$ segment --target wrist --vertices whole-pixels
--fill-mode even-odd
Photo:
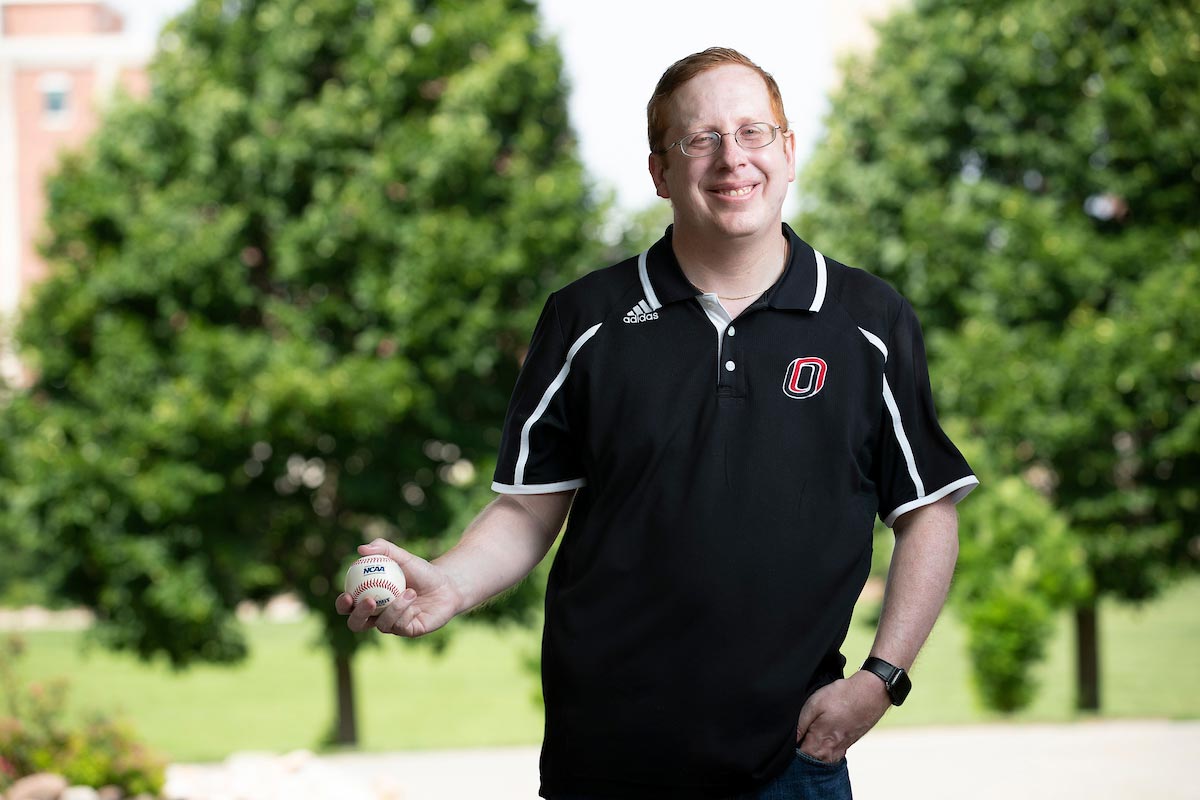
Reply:
[[[483,601],[473,602],[471,585],[465,574],[456,568],[456,561],[453,549],[430,562],[430,566],[441,573],[444,588],[453,599],[453,616],[457,616],[470,610]]]
[[[861,669],[849,677],[854,681],[860,684],[860,691],[867,693],[873,699],[884,705],[891,705],[891,699],[884,684],[878,677],[867,671]]]
[[[881,685],[892,704],[898,706],[903,704],[911,689],[911,681],[906,670],[878,657],[870,656],[865,661],[860,671],[871,674]]]

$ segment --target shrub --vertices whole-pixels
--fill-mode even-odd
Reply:
[[[986,707],[1007,713],[1023,709],[1033,700],[1036,688],[1030,667],[1042,658],[1047,640],[1053,628],[1051,608],[1040,596],[1018,591],[999,591],[968,606],[962,613],[968,629],[968,651],[971,657],[973,686]]]
[[[960,509],[960,551],[951,600],[966,626],[973,684],[984,707],[1007,713],[1025,708],[1034,698],[1036,688],[1031,670],[1044,654],[1046,643],[1053,632],[1053,617],[1057,610],[1070,607],[1090,592],[1085,553],[1078,537],[1061,514],[1031,483],[1029,477],[1002,476],[991,453],[962,436],[965,453],[985,483]]]
[[[69,722],[66,717],[67,682],[60,680],[25,684],[18,672],[17,663],[24,650],[23,641],[11,636],[0,649],[0,688],[5,698],[5,706],[0,717],[0,791],[4,791],[20,777],[39,772],[53,772],[63,775],[71,784],[98,787],[112,784],[130,795],[142,793],[159,795],[165,781],[165,762],[142,745],[127,724],[97,714],[82,724]]]

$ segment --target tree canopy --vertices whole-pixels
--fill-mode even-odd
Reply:
[[[568,121],[560,54],[541,33],[533,4],[519,0],[201,0],[166,27],[152,65],[150,97],[117,103],[86,147],[67,157],[49,185],[49,236],[43,249],[54,269],[25,308],[18,334],[21,355],[37,378],[5,408],[4,536],[37,534],[39,553],[55,553],[52,578],[60,598],[94,608],[107,643],[176,664],[238,659],[246,645],[233,613],[238,603],[290,589],[326,620],[325,639],[344,662],[358,644],[332,606],[355,545],[381,534],[424,556],[444,551],[486,494],[505,407],[544,292],[594,263],[598,211],[585,181]],[[527,616],[535,593],[519,593],[500,612]]]
[[[1079,607],[1090,615],[1101,593],[1132,601],[1151,597],[1171,576],[1200,566],[1200,253],[1200,15],[1193,3],[1007,0],[976,7],[940,0],[920,0],[881,24],[875,54],[846,64],[844,84],[833,98],[825,135],[800,182],[807,195],[799,229],[836,257],[870,269],[896,284],[911,299],[927,328],[936,395],[942,415],[960,418],[996,459],[997,473],[983,483],[1014,473],[1051,502],[1086,549],[1091,591]],[[1040,530],[1026,532],[1036,547]]]

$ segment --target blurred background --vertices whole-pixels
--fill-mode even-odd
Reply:
[[[924,324],[938,412],[983,482],[960,508],[962,552],[949,604],[914,670],[913,698],[856,748],[895,798],[907,796],[886,759],[962,746],[971,789],[912,780],[922,796],[1138,796],[1195,797],[1183,759],[1165,757],[1162,746],[1200,747],[1200,117],[1200,9],[1193,3],[1005,0],[986,4],[904,0],[760,4],[407,0],[0,1],[0,793],[33,772],[119,796],[272,797],[235,777],[238,769],[293,776],[312,797],[343,797],[311,771],[374,753],[411,780],[363,784],[378,797],[533,797],[542,721],[537,668],[545,565],[501,600],[418,642],[350,636],[331,604],[357,543],[382,535],[430,558],[446,550],[487,499],[503,412],[544,297],[566,281],[646,248],[671,219],[646,173],[645,104],[663,68],[712,44],[739,48],[779,80],[801,165],[784,217],[823,253],[886,278],[911,300]],[[868,654],[892,537],[878,530],[875,566],[844,651],[851,664]],[[980,778],[997,743],[1054,754],[1045,764]],[[487,788],[448,790],[445,775],[475,775]]]

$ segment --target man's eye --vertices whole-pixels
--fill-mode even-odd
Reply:
[[[765,137],[766,131],[764,127],[759,125],[749,125],[742,128],[739,133],[739,138],[753,140]]]
[[[692,149],[705,149],[713,147],[720,138],[714,133],[710,132],[701,132],[693,135],[684,140],[685,145]]]

